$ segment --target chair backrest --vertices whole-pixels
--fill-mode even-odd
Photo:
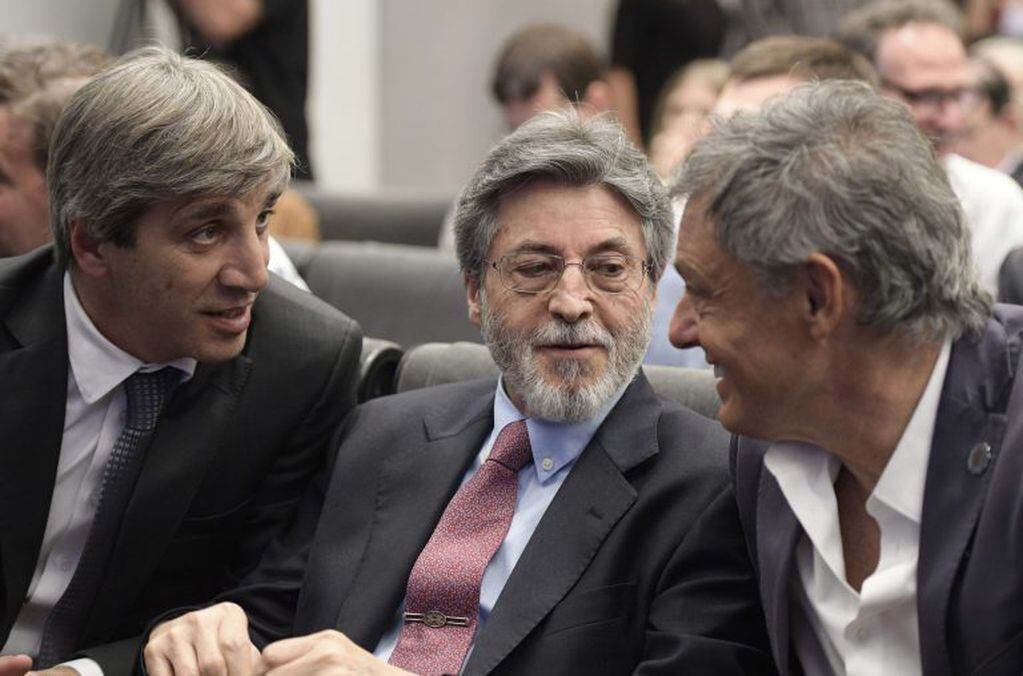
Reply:
[[[1023,247],[1013,249],[1007,254],[1000,267],[998,283],[998,302],[1017,304],[1023,304]]]
[[[394,342],[406,349],[425,342],[480,341],[479,330],[469,322],[464,285],[456,263],[451,256],[434,248],[367,242],[332,241],[309,247],[287,246],[288,253],[295,253],[296,264],[313,293],[359,322],[365,335]]]
[[[361,403],[370,399],[395,393],[396,373],[404,351],[394,342],[364,336],[361,352],[359,382],[357,388],[357,401]]]
[[[459,342],[455,343],[430,343],[419,345],[405,352],[398,367],[395,392],[399,392],[446,383],[490,376],[496,377],[498,370],[486,346],[476,343]],[[711,371],[668,366],[643,366],[643,370],[655,391],[707,417],[716,419],[720,401],[715,388],[715,380]]]
[[[453,201],[452,195],[415,192],[399,192],[389,191],[385,194],[352,194],[324,191],[309,183],[295,182],[294,186],[311,204],[319,216],[322,240],[374,241],[433,247],[437,245],[442,222]]]

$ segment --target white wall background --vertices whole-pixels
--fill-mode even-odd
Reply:
[[[490,65],[499,46],[512,33],[530,22],[553,21],[575,26],[603,46],[607,45],[613,0],[311,0],[311,82],[307,112],[311,126],[312,152],[320,184],[327,188],[359,192],[393,189],[454,193],[503,131],[500,116],[488,92]],[[119,0],[0,0],[0,36],[51,35],[108,46]]]

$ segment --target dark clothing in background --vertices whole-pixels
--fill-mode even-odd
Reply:
[[[613,28],[611,60],[613,66],[630,70],[634,77],[636,84],[639,120],[644,142],[649,143],[653,109],[660,88],[676,70],[695,59],[716,57],[721,50],[728,22],[725,14],[716,0],[620,0]]]
[[[312,179],[313,174],[308,151],[308,130],[305,112],[308,83],[309,12],[307,0],[264,0],[264,19],[258,26],[223,49],[212,47],[187,23],[183,24],[183,41],[189,52],[229,65],[235,69],[239,78],[252,93],[278,117],[299,163],[296,173],[297,178]]]

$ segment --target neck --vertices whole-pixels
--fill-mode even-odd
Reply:
[[[109,294],[100,286],[103,282],[81,272],[73,263],[69,268],[72,285],[79,302],[91,322],[102,335],[114,345],[142,361],[160,361],[147,358],[141,351],[132,349],[130,342],[115,329],[118,325],[126,323],[117,320],[118,313],[115,304],[111,302]]]
[[[815,424],[806,434],[808,440],[837,456],[862,489],[869,492],[873,490],[905,430],[925,389],[942,347],[940,342],[923,343],[893,335],[875,336],[871,339],[849,343],[836,360],[830,364],[826,390],[810,404],[807,418]]]

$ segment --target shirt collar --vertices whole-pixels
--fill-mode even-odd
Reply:
[[[950,359],[951,341],[945,341],[926,386],[903,433],[868,500],[879,501],[916,523],[920,524],[926,474],[942,387]],[[794,442],[775,442],[769,447],[764,460],[765,466],[776,478],[790,505],[815,505],[799,516],[802,525],[818,548],[824,550],[823,543],[832,535],[827,532],[830,527],[826,522],[812,517],[813,512],[819,508],[834,507],[835,500],[832,486],[841,467],[839,459],[818,446]]]
[[[525,418],[534,462],[533,467],[541,484],[546,482],[563,468],[573,463],[589,443],[595,433],[622,396],[629,383],[620,388],[592,418],[578,423],[557,422],[534,417],[528,418],[518,410],[505,392],[502,377],[498,382],[494,406],[494,424],[488,446],[492,445],[497,435],[506,425]]]
[[[196,359],[184,358],[161,364],[154,364],[143,362],[110,342],[95,326],[78,299],[69,271],[65,271],[63,280],[65,317],[66,321],[70,368],[79,390],[86,403],[93,404],[108,394],[136,371],[153,371],[168,366],[173,366],[184,373],[183,381],[192,377],[197,364]]]
[[[927,384],[902,435],[871,494],[871,498],[882,502],[917,524],[921,521],[925,481],[941,393],[950,358],[951,341],[946,340],[936,361]]]

